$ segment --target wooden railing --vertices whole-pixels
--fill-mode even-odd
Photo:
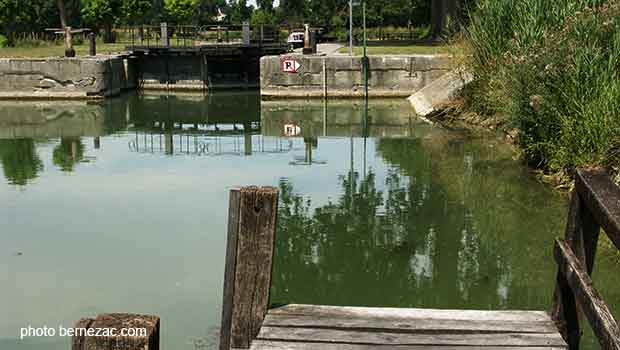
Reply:
[[[602,169],[577,170],[574,190],[572,194],[564,239],[558,238],[555,242],[554,256],[558,265],[557,282],[552,315],[571,350],[578,349],[582,333],[582,320],[584,315],[597,337],[602,349],[620,349],[620,329],[610,310],[593,284],[591,277],[593,269],[600,229],[602,228],[616,247],[620,250],[620,188],[613,183],[608,173]]]

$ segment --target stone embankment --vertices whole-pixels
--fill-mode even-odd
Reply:
[[[364,80],[362,56],[354,56],[334,55],[328,56],[295,54],[280,56],[264,56],[260,62],[260,83],[262,96],[275,98],[292,97],[364,97]],[[391,55],[389,56],[369,56],[369,71],[368,84],[370,97],[407,97],[450,71],[452,62],[449,55]]]
[[[118,95],[123,90],[137,88],[136,66],[133,60],[119,56],[96,56],[94,57],[66,58],[0,58],[0,99],[94,99]]]

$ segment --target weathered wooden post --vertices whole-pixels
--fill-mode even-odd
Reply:
[[[96,35],[92,32],[88,34],[89,48],[89,55],[92,56],[96,56]]]
[[[75,57],[76,54],[72,44],[72,34],[71,27],[68,26],[64,28],[64,37],[65,53],[65,57]]]
[[[252,340],[257,336],[268,308],[271,280],[278,200],[278,189],[274,187],[259,187],[251,186],[230,190],[228,229],[222,315],[222,321],[220,335],[220,350],[228,350],[232,348],[249,348]]]
[[[243,45],[250,45],[250,26],[249,22],[245,21],[242,25],[242,39]]]
[[[169,47],[169,43],[168,26],[166,22],[162,22],[161,24],[160,22],[161,40],[161,45],[164,47]]]
[[[592,273],[594,258],[600,229],[591,213],[586,207],[576,187],[572,194],[565,233],[565,239],[568,242],[582,264],[586,267],[588,274]],[[555,299],[553,308],[552,315],[562,334],[569,345],[569,349],[578,349],[582,333],[582,316],[575,299],[575,297],[571,289],[562,273],[558,270],[557,279],[557,285],[554,298]],[[581,186],[578,178],[575,186]]]
[[[145,315],[117,313],[99,315],[95,318],[83,318],[77,321],[72,329],[72,350],[128,350],[132,349],[151,350],[159,350],[160,335],[160,317],[152,315]]]

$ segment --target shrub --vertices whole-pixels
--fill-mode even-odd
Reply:
[[[548,172],[565,172],[577,166],[598,165],[618,166],[620,158],[620,75],[620,4],[595,0],[527,0],[516,2],[508,1],[480,0],[471,17],[466,33],[471,53],[470,65],[475,78],[467,96],[471,107],[481,114],[498,114],[506,117],[520,132],[519,140],[529,161]]]
[[[7,37],[1,34],[0,35],[0,48],[7,47],[9,43]]]

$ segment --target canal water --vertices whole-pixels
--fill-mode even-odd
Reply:
[[[0,253],[0,349],[69,349],[70,339],[60,337],[19,339],[21,327],[69,327],[79,318],[109,312],[151,313],[161,316],[162,349],[215,349],[221,309],[229,188],[240,185],[271,185],[280,187],[280,204],[271,303],[312,303],[342,305],[482,309],[550,309],[556,270],[551,256],[553,238],[563,234],[567,198],[538,182],[499,135],[433,127],[416,119],[406,101],[370,101],[367,110],[361,101],[261,101],[255,93],[222,93],[207,95],[130,94],[100,103],[70,102],[0,102]],[[618,260],[602,242],[596,269],[597,284],[612,306],[620,306]],[[586,348],[598,348],[590,336]]]

